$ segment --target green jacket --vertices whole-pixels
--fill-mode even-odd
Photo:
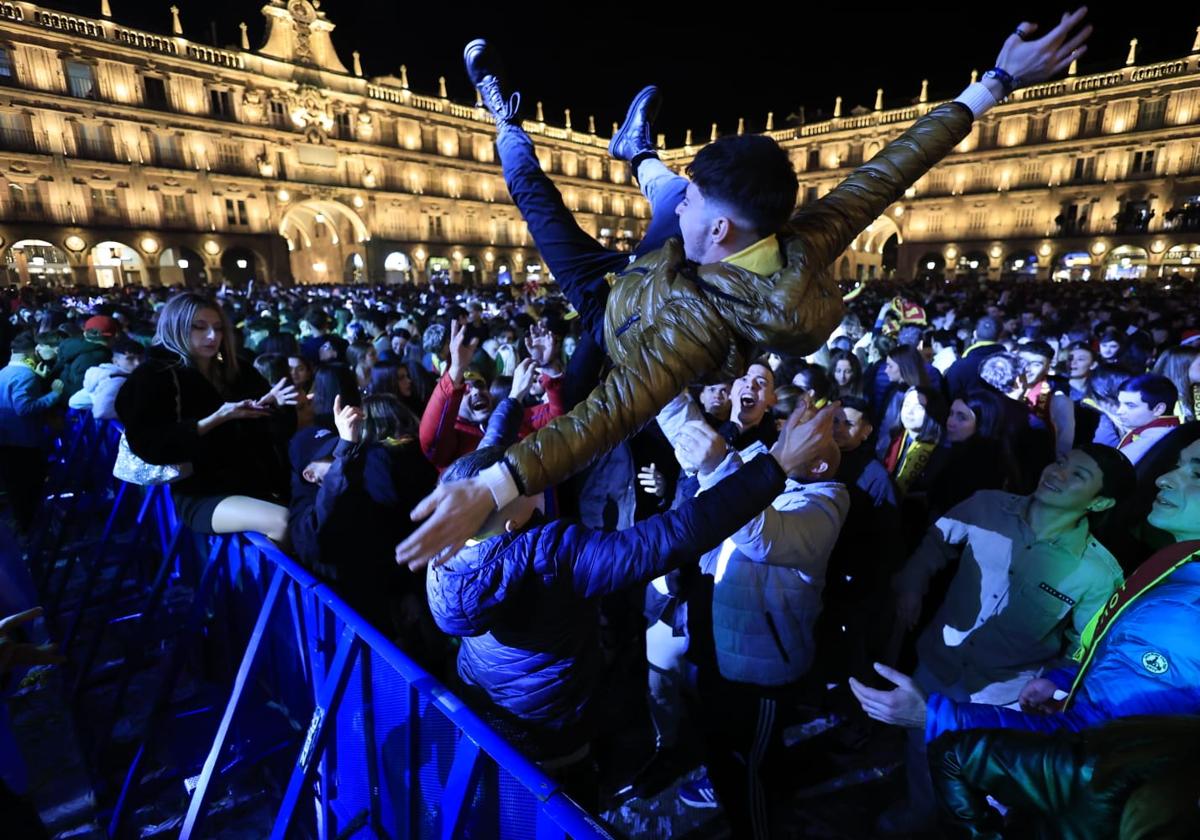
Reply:
[[[89,341],[86,337],[79,336],[63,341],[59,348],[56,367],[57,377],[64,382],[64,394],[71,395],[82,389],[84,377],[88,369],[112,360],[112,351],[105,343]]]
[[[725,262],[698,266],[686,261],[680,241],[675,238],[608,279],[611,285],[605,316],[605,340],[613,368],[584,402],[507,450],[506,459],[522,492],[538,493],[581,470],[648,423],[665,404],[689,384],[719,372],[725,379],[742,375],[753,351],[767,349],[788,355],[805,355],[820,347],[843,314],[841,294],[830,268],[835,260],[866,227],[969,133],[974,116],[964,104],[953,102],[936,107],[824,197],[800,208],[779,235],[785,265],[772,276],[761,276]]]
[[[1051,734],[1014,730],[972,730],[950,733],[935,741],[929,748],[930,769],[946,823],[958,830],[952,835],[987,840],[1011,837],[1068,840],[1139,840],[1200,837],[1200,779],[1195,758],[1200,750],[1200,721],[1191,715],[1131,717],[1077,733],[1062,732]],[[1011,809],[1006,821],[986,802],[989,795]]]

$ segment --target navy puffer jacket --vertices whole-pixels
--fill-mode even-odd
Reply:
[[[624,531],[604,532],[558,521],[499,536],[468,546],[440,568],[431,568],[427,577],[428,600],[436,622],[445,633],[463,637],[458,659],[458,674],[467,687],[484,695],[492,709],[533,735],[528,743],[538,757],[568,754],[590,738],[587,710],[600,670],[598,597],[646,583],[671,569],[698,558],[767,507],[784,488],[786,478],[775,460],[764,454],[700,496],[672,511],[648,519]]]

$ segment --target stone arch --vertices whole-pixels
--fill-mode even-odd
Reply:
[[[370,232],[360,215],[350,207],[334,199],[308,199],[292,204],[282,216],[278,232],[287,240],[293,277],[300,283],[341,282],[347,262],[354,253],[363,254],[364,244],[370,240]]]
[[[127,285],[143,285],[147,283],[148,275],[146,263],[141,254],[136,248],[118,238],[111,238],[96,244],[88,252],[89,272],[94,279],[96,285],[102,288],[109,288]]]
[[[261,284],[268,279],[267,263],[263,256],[252,248],[239,244],[227,247],[220,256],[219,261],[222,275],[225,281],[234,287],[243,288],[251,281]]]
[[[1200,263],[1200,243],[1193,242],[1174,245],[1164,253],[1162,261],[1162,271],[1164,277],[1177,274],[1186,279],[1195,279]]]
[[[207,285],[209,281],[206,259],[202,254],[188,247],[172,243],[169,247],[163,249],[159,261],[159,281],[161,285],[182,285],[191,288]]]
[[[1040,264],[1040,259],[1034,251],[1026,248],[1018,248],[1005,256],[1001,266],[1001,279],[1016,279],[1029,280],[1036,279]]]
[[[69,252],[48,241],[39,239],[23,239],[15,242],[5,250],[3,267],[7,282],[23,285],[33,283],[50,286],[73,283],[75,275]]]
[[[391,284],[412,282],[414,275],[415,267],[410,256],[404,250],[393,250],[385,256],[383,267],[385,276],[385,282]]]

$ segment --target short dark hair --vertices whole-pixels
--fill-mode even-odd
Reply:
[[[766,136],[746,134],[722,137],[701,149],[687,169],[687,175],[706,199],[726,203],[749,223],[761,238],[776,232],[788,221],[795,207],[799,183],[788,154],[772,139]]]
[[[501,461],[504,457],[505,447],[498,445],[494,445],[479,448],[455,460],[440,476],[439,485],[473,478],[486,469]]]
[[[999,320],[991,316],[986,315],[978,319],[976,323],[974,331],[976,339],[983,341],[993,341],[998,339],[1002,331],[1003,326]]]
[[[1016,353],[1030,353],[1039,356],[1048,360],[1052,360],[1055,354],[1048,342],[1038,339],[1034,339],[1018,345],[1016,349]]]
[[[119,354],[124,355],[138,356],[140,357],[145,355],[145,347],[137,341],[127,338],[121,338],[112,346],[112,353],[115,355]]]
[[[843,395],[837,399],[843,409],[848,408],[859,412],[865,415],[870,415],[869,406],[867,402],[864,398],[853,395]]]
[[[1148,407],[1152,408],[1159,404],[1165,404],[1165,414],[1173,411],[1179,396],[1177,387],[1170,379],[1154,374],[1144,374],[1139,376],[1132,377],[1121,383],[1119,390],[1129,392],[1137,392]]]
[[[318,330],[325,330],[329,325],[330,321],[329,316],[323,308],[314,305],[307,308],[304,312],[301,320],[307,321],[311,325]]]
[[[1135,468],[1127,456],[1117,449],[1106,445],[1094,443],[1084,443],[1074,448],[1092,457],[1100,469],[1102,476],[1102,483],[1097,495],[1119,502],[1131,494],[1137,483],[1137,476]]]
[[[28,355],[33,353],[35,349],[36,343],[33,333],[27,332],[23,332],[13,338],[10,345],[10,352]]]

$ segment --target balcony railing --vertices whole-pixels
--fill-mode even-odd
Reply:
[[[24,152],[39,154],[50,154],[47,135],[43,132],[35,132],[23,129],[0,128],[0,149],[7,151]]]
[[[80,137],[76,137],[74,145],[74,153],[68,156],[84,159],[99,161],[122,163],[128,163],[129,159],[123,149],[119,149],[111,140],[96,140]]]

